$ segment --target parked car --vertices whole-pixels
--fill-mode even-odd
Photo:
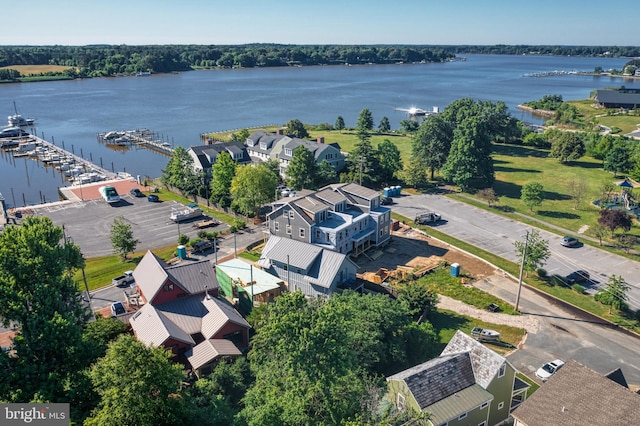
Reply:
[[[126,313],[126,308],[125,308],[123,303],[121,302],[116,302],[111,305],[111,310],[112,316],[115,316],[120,315]]]
[[[390,197],[381,196],[380,200],[380,204],[383,205],[389,205],[393,204],[393,199]]]
[[[565,277],[565,281],[570,285],[571,285],[588,281],[590,279],[590,275],[588,271],[582,270],[578,270],[571,273]]]
[[[561,245],[567,247],[573,247],[579,244],[579,240],[577,238],[569,236],[564,236],[561,242]]]
[[[135,197],[143,197],[145,196],[139,188],[134,188],[130,190],[130,195],[134,196]]]
[[[557,358],[556,360],[546,363],[537,370],[535,374],[537,377],[543,381],[545,381],[555,374],[555,372],[563,366],[565,362]]]
[[[149,202],[159,202],[160,200],[158,196],[154,194],[150,194],[147,198]]]

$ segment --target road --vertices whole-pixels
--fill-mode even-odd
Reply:
[[[440,195],[428,195],[406,195],[394,198],[392,210],[412,220],[417,213],[431,210],[442,214],[443,221],[437,225],[437,229],[451,236],[514,262],[518,262],[514,246],[516,240],[524,241],[525,235],[533,227]],[[572,248],[562,247],[560,243],[562,236],[538,229],[542,238],[549,241],[549,247],[552,254],[544,267],[550,276],[554,274],[564,276],[576,270],[587,270],[592,278],[586,285],[588,292],[593,293],[605,283],[611,275],[622,276],[630,286],[628,304],[633,309],[640,309],[640,263],[588,245],[582,245]]]

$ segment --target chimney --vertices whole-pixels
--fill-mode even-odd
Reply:
[[[324,144],[324,136],[321,136],[317,138],[317,143],[322,144]]]

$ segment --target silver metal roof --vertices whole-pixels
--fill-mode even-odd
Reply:
[[[198,369],[207,364],[213,361],[220,356],[240,356],[241,354],[240,350],[231,341],[224,339],[207,339],[186,352],[185,356],[186,356],[193,369]]]

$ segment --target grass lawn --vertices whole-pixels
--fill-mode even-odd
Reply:
[[[640,116],[631,114],[621,113],[616,109],[610,109],[594,108],[592,100],[581,100],[577,101],[568,101],[567,103],[575,106],[583,117],[583,121],[587,123],[593,121],[608,127],[612,128],[616,127],[622,129],[621,134],[625,134],[638,129],[637,124],[640,124]]]
[[[0,67],[0,69],[13,69],[19,72],[22,76],[26,76],[32,74],[41,74],[49,72],[61,72],[73,67],[68,66],[54,65],[50,65],[46,64],[44,65],[15,65]]]

